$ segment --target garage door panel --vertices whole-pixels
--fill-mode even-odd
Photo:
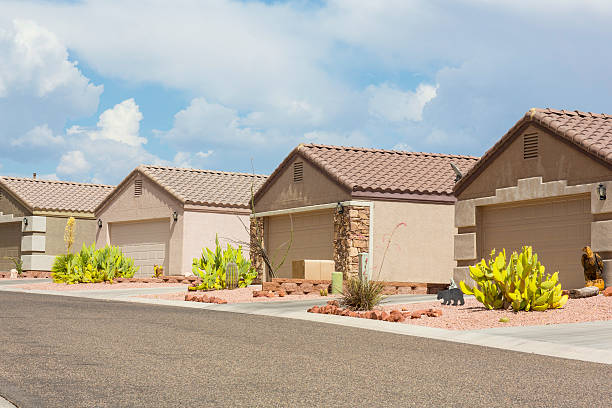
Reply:
[[[481,256],[487,256],[493,248],[500,250],[504,247],[509,254],[525,245],[531,245],[538,254],[540,260],[548,272],[552,273],[558,270],[561,282],[565,288],[578,287],[584,284],[580,261],[583,247],[590,244],[590,228],[591,218],[589,197],[568,197],[552,201],[527,203],[520,205],[492,207],[484,207],[481,212],[479,225],[479,251]]]
[[[292,260],[310,259],[333,260],[333,212],[329,210],[317,212],[292,215],[293,227],[293,239],[290,250],[284,263],[276,273],[277,277],[291,277]],[[272,256],[274,263],[278,263],[285,254],[291,238],[291,221],[288,215],[276,216],[268,218],[267,230],[266,234],[268,238],[266,244],[269,252]]]
[[[20,257],[21,235],[21,223],[6,223],[4,224],[0,224],[0,272],[8,272],[16,266],[14,264],[10,259],[4,259],[8,257],[13,258]]]
[[[140,268],[135,276],[148,277],[153,275],[153,269],[154,265],[163,265],[165,270],[168,271],[168,266],[167,251],[169,239],[169,223],[165,219],[160,221],[111,224],[110,229],[111,244],[119,247],[126,256],[132,258],[136,266]]]

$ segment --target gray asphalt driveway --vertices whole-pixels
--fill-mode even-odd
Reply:
[[[331,406],[339,407],[518,406],[556,407],[599,406],[612,399],[612,372],[608,365],[575,361],[299,320],[174,307],[55,296],[0,292],[0,394],[22,407],[209,407],[235,406],[296,407]]]

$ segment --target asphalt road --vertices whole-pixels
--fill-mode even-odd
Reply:
[[[20,407],[332,407],[578,407],[607,407],[612,399],[612,368],[608,365],[581,362],[305,321],[173,307],[27,294],[0,292],[0,394]]]

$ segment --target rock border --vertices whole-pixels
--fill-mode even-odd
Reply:
[[[347,308],[341,308],[337,300],[329,300],[325,306],[315,306],[307,310],[308,313],[312,313],[327,314],[377,320],[392,322],[403,322],[408,319],[419,319],[424,315],[430,317],[438,317],[442,316],[442,310],[430,308],[410,312],[404,309],[401,310],[395,309],[388,312],[380,310],[360,311],[353,311]]]

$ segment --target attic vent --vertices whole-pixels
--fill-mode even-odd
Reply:
[[[523,153],[524,159],[538,158],[539,149],[538,136],[537,132],[532,134],[525,134],[523,142]]]
[[[135,180],[134,185],[134,195],[136,196],[140,196],[142,195],[143,187],[142,180]]]
[[[2,200],[3,196],[3,192],[0,188],[0,200]]]
[[[299,182],[303,181],[303,162],[295,162],[293,166],[293,181],[295,182]]]

